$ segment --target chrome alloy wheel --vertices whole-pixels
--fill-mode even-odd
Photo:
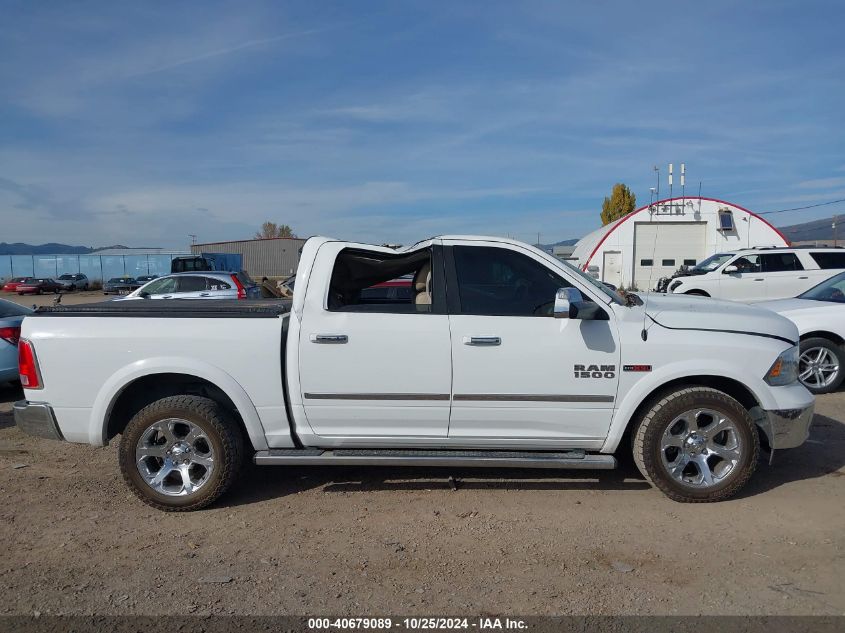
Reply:
[[[824,347],[813,347],[803,351],[799,358],[799,378],[802,383],[816,389],[825,388],[832,384],[836,378],[840,369],[838,358],[832,351]]]
[[[136,446],[136,466],[144,481],[156,492],[170,496],[178,496],[192,494],[201,488],[209,479],[214,469],[214,453],[212,445],[206,434],[200,427],[185,419],[170,418],[156,422],[144,431]]]
[[[735,469],[741,457],[743,448],[741,439],[735,422],[723,414],[713,409],[698,408],[687,411],[677,416],[671,423],[661,437],[660,452],[663,465],[670,476],[682,485],[700,488],[707,488],[719,484]]]

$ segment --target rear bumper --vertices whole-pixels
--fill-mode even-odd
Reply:
[[[798,447],[803,444],[808,437],[814,413],[814,401],[808,406],[793,409],[771,410],[764,410],[759,407],[752,408],[751,413],[755,423],[766,433],[771,449],[786,449]]]
[[[20,430],[30,435],[50,439],[60,440],[64,439],[58,426],[52,408],[46,403],[19,401],[13,405],[14,417],[16,424]]]

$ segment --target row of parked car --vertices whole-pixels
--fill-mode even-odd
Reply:
[[[35,277],[27,276],[10,278],[2,287],[3,292],[16,292],[21,295],[28,294],[58,293],[63,291],[88,290],[91,284],[87,276],[83,274],[63,274],[56,279],[43,277]]]
[[[150,275],[134,277],[114,277],[103,283],[102,290],[104,294],[118,295],[123,299],[155,299],[172,298],[249,299],[262,297],[259,286],[253,282],[245,272],[201,272],[199,273],[178,273],[164,276]],[[55,280],[51,278],[23,277],[12,278],[1,287],[3,291],[21,295],[34,294],[57,293],[78,290],[89,290],[91,283],[85,274],[65,274]]]

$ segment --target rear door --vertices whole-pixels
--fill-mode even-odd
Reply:
[[[813,286],[818,280],[811,279],[809,272],[805,270],[795,253],[791,252],[774,252],[761,254],[761,265],[764,278],[765,276],[766,295],[768,299],[775,299],[795,297]]]
[[[207,289],[206,277],[197,275],[181,275],[176,278],[177,284],[176,291],[174,298],[186,299],[201,298],[208,298],[210,294]]]
[[[299,376],[302,400],[309,425],[316,435],[335,438],[366,438],[371,447],[395,437],[427,439],[447,437],[452,374],[449,323],[445,303],[445,285],[440,247],[433,246],[405,254],[351,248],[344,244],[328,242],[320,247],[305,286],[297,285],[297,292],[305,292],[299,343]],[[368,289],[405,275],[413,275],[413,292],[403,302],[396,296],[381,300],[383,293],[371,293]]]

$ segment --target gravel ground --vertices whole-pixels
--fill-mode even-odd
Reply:
[[[190,514],[163,514],[147,508],[128,493],[117,470],[116,443],[104,449],[37,439],[20,434],[12,422],[11,403],[22,395],[18,389],[0,387],[0,536],[6,548],[0,562],[3,594],[0,614],[283,614],[304,615],[455,614],[845,614],[845,486],[845,392],[820,397],[810,441],[800,448],[777,453],[773,467],[763,462],[741,497],[712,506],[673,503],[648,486],[631,466],[604,473],[431,469],[250,467],[239,485],[212,509]],[[449,474],[460,479],[456,491],[449,485]]]

